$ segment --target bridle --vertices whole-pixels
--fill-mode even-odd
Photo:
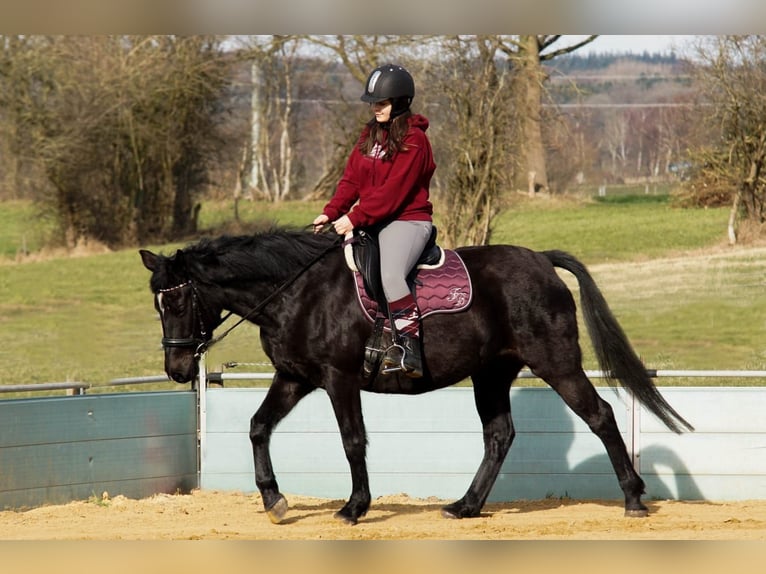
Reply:
[[[208,335],[200,309],[204,307],[195,285],[191,279],[172,287],[157,290],[158,297],[165,293],[172,292],[188,286],[191,287],[192,299],[192,312],[199,324],[200,332],[200,338],[194,336],[177,338],[163,336],[162,345],[164,349],[177,348],[194,348],[194,359],[199,359],[208,349],[228,335],[232,330],[244,322],[257,316],[268,303],[294,283],[297,279],[330,251],[337,247],[342,238],[338,235],[338,240],[332,242],[329,247],[323,250],[291,277],[280,285],[264,299],[246,313],[235,323],[214,339]],[[219,318],[215,325],[211,328],[211,332],[229,318],[233,314],[230,310],[225,316]],[[318,231],[323,233],[332,229],[331,224],[327,224]]]
[[[157,296],[161,307],[161,301],[162,295],[171,292],[177,291],[186,287],[191,287],[191,300],[193,319],[198,323],[200,336],[195,338],[193,331],[191,336],[187,337],[171,337],[163,336],[161,341],[163,348],[193,348],[195,351],[195,358],[199,358],[202,354],[207,349],[210,338],[208,335],[201,310],[202,306],[201,301],[196,287],[190,279],[180,284],[169,288],[162,289],[158,289]],[[231,313],[229,313],[219,320],[216,327],[228,318]],[[164,331],[164,319],[163,321],[163,333]]]

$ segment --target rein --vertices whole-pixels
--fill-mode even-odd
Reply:
[[[333,249],[337,247],[342,237],[338,235],[338,239],[316,256],[278,287],[263,300],[245,314],[241,316],[239,320],[220,334],[207,341],[201,341],[195,352],[195,358],[198,358],[215,344],[219,342],[227,336],[233,330],[244,322],[251,319],[259,314],[267,304],[289,287],[301,276]],[[333,229],[332,225],[327,224],[315,232],[324,233]],[[219,325],[225,321],[232,313],[230,312],[217,324]],[[192,285],[195,295],[197,289]]]

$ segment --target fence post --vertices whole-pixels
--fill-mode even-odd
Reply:
[[[206,465],[207,447],[207,398],[206,394],[207,388],[206,353],[204,353],[200,356],[198,366],[199,372],[197,389],[198,397],[198,488],[203,488],[203,471]]]
[[[634,393],[628,390],[630,409],[629,416],[630,440],[629,447],[630,451],[631,461],[637,472],[639,472],[640,454],[640,412],[641,406]]]

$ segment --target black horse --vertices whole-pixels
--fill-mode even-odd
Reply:
[[[514,438],[509,391],[518,373],[525,366],[551,386],[603,442],[624,494],[626,516],[646,516],[648,511],[641,499],[645,484],[634,469],[608,403],[600,398],[582,368],[574,297],[553,268],[565,269],[578,278],[583,315],[601,368],[616,379],[669,428],[676,432],[693,429],[659,394],[588,271],[576,258],[562,251],[535,252],[522,247],[502,245],[458,248],[473,281],[474,296],[470,308],[462,313],[433,315],[422,320],[425,376],[415,380],[399,374],[381,374],[371,380],[361,375],[366,341],[373,327],[356,300],[354,280],[334,234],[316,234],[306,231],[276,228],[246,236],[204,239],[167,257],[141,249],[142,262],[152,273],[150,284],[162,323],[166,373],[178,383],[191,382],[198,374],[198,359],[227,311],[260,325],[261,343],[276,372],[264,402],[251,419],[250,436],[254,458],[255,480],[269,518],[278,524],[288,510],[273,471],[269,448],[272,431],[303,397],[320,387],[328,393],[335,414],[352,477],[352,495],[335,516],[353,525],[367,513],[371,500],[366,463],[366,435],[359,392],[421,394],[472,378],[476,408],[483,426],[484,456],[473,480],[463,498],[442,508],[446,518],[478,517]]]

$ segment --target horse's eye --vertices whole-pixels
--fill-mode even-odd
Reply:
[[[168,304],[168,310],[177,315],[183,315],[185,312],[187,307],[184,299],[178,299],[180,300],[173,301]]]
[[[161,293],[157,296],[156,305],[160,313],[164,313],[169,312],[175,315],[182,315],[185,313],[187,306],[185,297],[178,297],[165,293]]]

